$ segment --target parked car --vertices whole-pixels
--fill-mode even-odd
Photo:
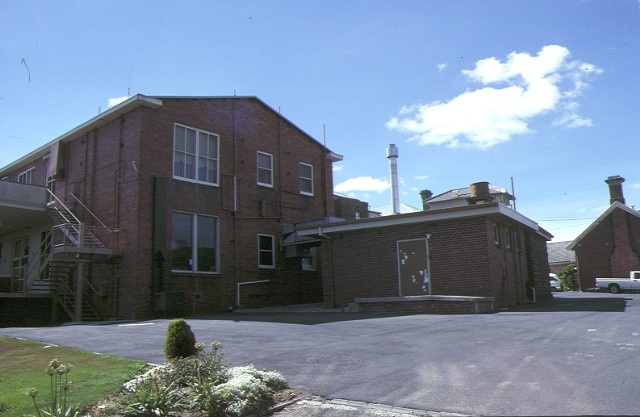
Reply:
[[[553,292],[557,292],[562,291],[561,286],[556,274],[552,273],[549,274],[549,280],[552,293]]]

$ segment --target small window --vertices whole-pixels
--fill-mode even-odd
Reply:
[[[314,195],[313,172],[313,166],[305,163],[300,163],[300,190],[301,194],[313,196]]]
[[[496,246],[500,246],[501,245],[500,228],[499,224],[495,223],[494,223],[493,227],[494,233],[494,242]]]
[[[273,187],[273,156],[270,154],[262,152],[257,152],[257,183],[262,186]]]
[[[34,184],[35,180],[35,167],[33,167],[22,173],[18,175],[18,181],[19,183],[28,184]]]
[[[505,234],[505,244],[506,248],[510,250],[511,248],[512,243],[510,242],[512,241],[511,236],[511,231],[510,229],[506,229]]]
[[[268,235],[258,234],[258,244],[259,266],[261,268],[275,268],[274,236]]]

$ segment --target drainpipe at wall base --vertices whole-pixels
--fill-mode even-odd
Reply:
[[[532,295],[532,302],[534,303],[538,302],[536,300],[536,291],[535,287],[531,287]]]

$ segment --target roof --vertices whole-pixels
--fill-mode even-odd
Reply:
[[[567,246],[567,249],[572,250],[579,245],[582,240],[593,230],[601,223],[616,209],[620,209],[640,219],[640,212],[633,209],[618,201],[616,201],[612,204],[590,225],[575,239]]]
[[[371,211],[378,212],[382,216],[387,216],[396,214],[393,210],[393,205],[389,205],[385,206],[372,209]],[[421,211],[421,210],[415,207],[402,203],[400,203],[400,214],[413,213]]]
[[[426,201],[427,203],[460,199],[471,198],[471,186],[466,187],[453,189],[442,193],[435,196],[431,198]],[[489,184],[489,191],[490,195],[502,194],[506,194],[512,199],[513,197],[508,193],[506,189],[502,188]]]
[[[563,241],[561,242],[548,242],[547,245],[548,260],[550,264],[559,263],[564,263],[575,262],[575,254],[572,250],[568,250],[567,247],[572,241]]]
[[[12,171],[16,168],[37,159],[44,157],[50,153],[51,146],[61,142],[69,142],[81,136],[94,129],[102,126],[140,107],[144,107],[157,108],[163,105],[162,99],[228,99],[232,98],[256,100],[269,109],[290,123],[303,133],[304,131],[298,127],[264,102],[255,96],[147,96],[140,94],[136,94],[123,102],[110,108],[40,147],[26,155],[4,167],[0,168],[0,175]],[[324,145],[305,132],[306,135],[328,151],[327,159],[336,162],[343,160],[342,156],[331,151]]]
[[[533,230],[549,241],[553,236],[533,221],[505,205],[496,202],[428,211],[420,211],[412,213],[344,221],[338,222],[326,222],[313,227],[303,227],[297,230],[300,236],[321,236],[332,233],[392,226],[423,223],[425,222],[447,220],[480,216],[488,216],[503,215]]]

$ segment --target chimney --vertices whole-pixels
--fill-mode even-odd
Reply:
[[[622,184],[625,180],[622,176],[617,175],[615,176],[610,176],[604,181],[609,185],[610,201],[610,205],[617,201],[625,205],[625,200],[623,195]]]
[[[387,158],[389,159],[389,163],[391,180],[392,204],[394,214],[400,214],[400,207],[398,185],[397,165],[398,151],[398,147],[394,144],[389,144],[387,151]]]
[[[419,192],[422,199],[422,204],[423,210],[428,210],[428,206],[427,202],[433,195],[433,193],[429,190],[423,190]]]

